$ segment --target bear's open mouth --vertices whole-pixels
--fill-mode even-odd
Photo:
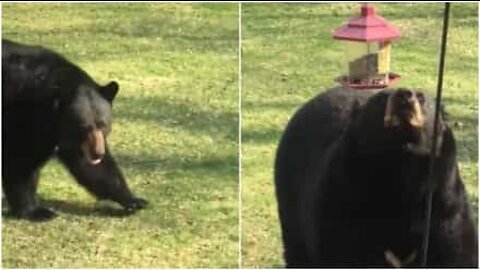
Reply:
[[[96,159],[92,160],[92,159],[89,160],[90,164],[95,165],[99,164],[102,160],[103,159],[98,158],[100,159]]]
[[[83,147],[83,153],[85,158],[88,163],[95,166],[101,163],[102,159],[103,156],[100,156],[96,154],[91,150],[88,144],[89,143],[85,143]]]

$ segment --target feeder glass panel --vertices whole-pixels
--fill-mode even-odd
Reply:
[[[383,42],[379,44],[379,45],[378,64],[378,73],[382,75],[385,75],[386,79],[388,74],[390,70],[390,60],[391,46],[391,42]]]
[[[362,42],[348,41],[346,43],[349,83],[371,85],[388,83],[387,80],[390,58],[390,43],[368,42]]]

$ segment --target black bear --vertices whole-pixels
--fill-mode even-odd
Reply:
[[[111,105],[118,91],[118,83],[111,82],[105,86],[100,86],[84,71],[55,52],[38,46],[29,46],[6,40],[2,41],[2,186],[12,214],[17,217],[36,221],[47,220],[56,216],[53,211],[38,204],[36,197],[39,171],[46,161],[56,153],[59,159],[81,185],[98,198],[111,200],[120,203],[129,213],[146,206],[147,200],[135,197],[129,189],[107,146],[106,137],[110,130],[111,122]]]
[[[275,183],[286,265],[294,268],[315,267],[420,267],[420,261],[427,192],[432,187],[434,192],[427,267],[478,267],[478,239],[465,189],[458,170],[455,139],[443,116],[438,127],[439,135],[434,171],[435,186],[428,184],[429,153],[432,146],[434,107],[432,99],[421,92],[407,89],[364,91],[347,90],[339,87],[320,94],[305,104],[291,119],[280,142],[275,163]]]

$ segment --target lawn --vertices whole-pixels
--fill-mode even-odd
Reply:
[[[101,84],[115,79],[120,85],[120,91],[115,101],[113,130],[109,138],[110,146],[132,189],[140,196],[150,200],[150,207],[132,216],[112,218],[104,208],[117,206],[97,201],[80,187],[57,161],[50,161],[41,173],[39,196],[44,203],[57,211],[59,217],[52,221],[38,224],[5,217],[6,204],[3,200],[2,247],[2,260],[4,268],[185,268],[200,267],[217,268],[238,267],[238,4],[165,4],[161,3],[117,4],[104,3],[94,4],[9,3],[2,5],[2,37],[25,43],[38,44],[56,50],[83,68]]]
[[[242,10],[242,138],[242,267],[283,267],[282,247],[273,182],[273,164],[278,141],[289,119],[302,104],[320,92],[337,84],[332,79],[345,71],[343,44],[332,39],[331,32],[359,12],[359,4],[326,4],[244,3]],[[477,118],[478,114],[477,89],[478,76],[477,57],[477,3],[452,3],[444,86],[444,103],[450,115],[451,124],[457,122],[454,131],[457,140],[461,172],[476,213],[478,208],[477,179],[478,172],[477,161],[478,153]],[[402,37],[393,45],[392,70],[403,76],[398,86],[421,88],[433,94],[436,87],[437,69],[443,10],[443,4],[375,4],[379,13],[401,29]]]

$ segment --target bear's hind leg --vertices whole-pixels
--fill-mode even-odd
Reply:
[[[33,221],[46,221],[55,217],[57,215],[52,211],[47,208],[39,206],[36,198],[36,194],[39,174],[37,169],[33,172],[23,171],[19,171],[12,173],[7,173],[3,179],[3,189],[10,207],[11,213],[14,217],[21,218]]]
[[[107,148],[104,156],[102,160],[99,164],[93,165],[88,162],[77,155],[71,153],[66,151],[59,151],[58,156],[59,158],[75,178],[77,182],[86,188],[91,193],[100,199],[107,199],[117,202],[122,205],[127,212],[134,212],[137,210],[145,208],[148,202],[143,199],[135,197],[130,190],[123,176]]]

